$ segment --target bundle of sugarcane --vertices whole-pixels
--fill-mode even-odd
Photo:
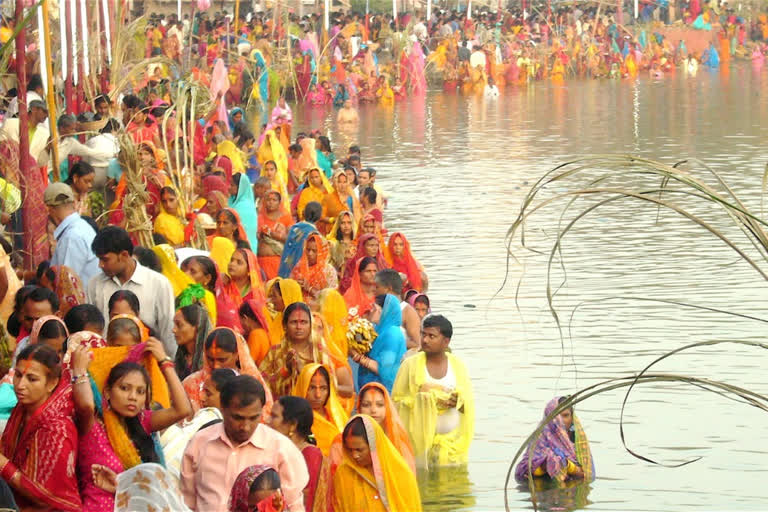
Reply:
[[[189,76],[182,80],[177,81],[171,89],[172,105],[167,109],[162,118],[162,133],[169,133],[169,129],[175,132],[172,139],[172,148],[168,143],[169,137],[163,137],[164,147],[168,162],[167,171],[176,191],[182,213],[193,225],[194,231],[189,243],[196,249],[208,250],[205,232],[192,214],[194,202],[196,198],[195,183],[194,135],[191,131],[196,125],[195,120],[208,115],[216,106],[208,88],[193,77]]]
[[[153,225],[146,209],[146,205],[150,199],[146,186],[146,181],[143,175],[138,154],[138,149],[131,138],[127,133],[123,132],[118,135],[118,140],[120,148],[119,157],[119,162],[126,180],[126,190],[122,206],[125,217],[125,229],[136,237],[140,245],[150,248],[154,245],[152,236],[153,230]]]

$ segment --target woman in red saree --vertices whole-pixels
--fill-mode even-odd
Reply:
[[[392,268],[402,274],[406,274],[406,280],[404,284],[404,289],[413,289],[419,292],[426,292],[426,280],[423,268],[413,256],[410,249],[410,245],[404,234],[397,232],[392,234],[389,240],[388,249],[389,256],[392,263]]]
[[[268,280],[277,278],[282,253],[289,229],[294,223],[293,218],[283,203],[281,194],[273,189],[266,192],[259,208],[258,222],[259,230],[258,263],[264,271]]]
[[[238,249],[233,254],[228,267],[228,271],[224,278],[226,283],[225,290],[233,304],[238,308],[245,302],[252,299],[262,300],[266,300],[264,285],[261,278],[261,271],[258,264],[257,258],[252,251],[245,249]]]
[[[43,345],[30,345],[18,355],[13,381],[18,403],[13,410],[0,442],[0,476],[12,487],[16,501],[22,510],[80,511],[82,507],[75,470],[78,436],[73,419],[72,389],[68,374],[63,375],[59,357],[55,350]]]
[[[349,260],[345,268],[343,276],[339,288],[340,292],[343,293],[350,288],[352,280],[356,270],[356,267],[360,259],[367,256],[374,258],[380,270],[390,267],[384,255],[381,250],[382,246],[377,235],[372,233],[362,235],[358,238],[357,249],[354,257]]]
[[[356,315],[361,316],[371,309],[375,300],[375,274],[381,269],[374,258],[370,257],[364,257],[357,260],[354,270],[349,289],[344,293],[344,299],[349,310],[356,308]],[[354,314],[351,310],[349,314]]]

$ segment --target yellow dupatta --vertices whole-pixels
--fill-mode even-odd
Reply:
[[[181,270],[176,263],[175,253],[172,247],[166,244],[163,244],[153,247],[152,251],[156,254],[161,265],[162,274],[168,279],[172,286],[174,294],[174,297],[178,297],[188,287],[196,284],[194,280]],[[212,325],[216,325],[217,314],[216,301],[215,297],[209,290],[205,290],[205,294],[202,303],[206,309],[210,318]]]
[[[277,175],[281,183],[285,186],[288,182],[288,159],[285,149],[273,130],[267,130],[262,143],[257,150],[257,159],[262,168],[266,162],[271,160],[275,162],[277,169]]]
[[[150,354],[141,354],[144,349],[144,344],[133,346],[111,347],[92,349],[93,358],[89,366],[89,374],[97,389],[103,394],[107,379],[113,367],[127,360],[135,360],[145,368],[149,374],[152,392],[151,401],[159,404],[164,408],[168,408],[170,404],[170,395],[165,378],[154,357]],[[124,469],[128,469],[142,463],[140,455],[127,434],[121,420],[117,416],[110,408],[104,407],[102,413],[105,429],[113,449],[123,465]]]
[[[326,337],[326,345],[333,358],[346,360],[348,356],[348,345],[346,335],[347,330],[346,325],[348,312],[346,304],[343,297],[337,289],[325,289],[320,293],[319,298],[320,311],[325,321],[325,323],[330,335]]]
[[[212,239],[209,256],[217,264],[217,270],[221,273],[226,273],[230,260],[236,249],[235,243],[224,237],[217,236]]]
[[[268,298],[275,284],[279,283],[281,296],[283,300],[285,308],[294,303],[299,302],[303,302],[303,294],[300,285],[294,279],[286,279],[278,277],[268,282],[266,288],[266,294]],[[272,346],[279,345],[284,337],[284,331],[282,323],[283,317],[283,312],[277,312],[271,320],[269,328],[270,338]]]
[[[216,151],[217,156],[226,157],[230,160],[232,167],[232,173],[245,173],[245,166],[243,160],[243,152],[230,140],[225,140],[217,144]]]
[[[322,182],[322,186],[317,187],[308,182],[308,186],[301,191],[298,206],[298,211],[299,219],[303,221],[303,215],[304,209],[309,202],[318,202],[322,207],[326,196],[332,192],[333,188],[322,169],[316,167],[309,170],[308,174],[314,170],[318,171]]]
[[[348,416],[336,392],[336,385],[333,371],[329,367],[317,363],[305,365],[302,370],[292,391],[292,395],[306,398],[311,380],[320,367],[324,367],[328,373],[329,379],[329,395],[325,405],[325,416],[314,411],[314,419],[312,427],[312,431],[318,446],[325,456],[329,455],[330,448],[335,438],[340,434],[348,420]]]
[[[342,461],[335,473],[333,484],[333,507],[336,512],[358,512],[362,510],[369,512],[421,512],[422,508],[420,495],[415,475],[380,426],[371,417],[364,415],[357,415],[349,421],[361,418],[364,423],[372,461],[372,468],[360,467],[350,456],[345,446]]]
[[[469,448],[474,432],[474,402],[470,380],[466,368],[462,362],[452,354],[445,353],[456,377],[457,407],[460,413],[460,425],[454,431],[444,434],[436,434],[437,417],[441,412],[437,400],[447,400],[451,394],[446,391],[433,388],[427,391],[420,391],[421,386],[427,381],[426,355],[422,352],[404,360],[398,372],[392,391],[392,399],[397,405],[400,417],[411,438],[417,467],[422,467],[463,464],[467,462]]]
[[[184,244],[185,240],[185,226],[180,218],[165,211],[161,204],[160,208],[160,212],[157,216],[154,223],[154,231],[164,236],[172,246],[180,246]]]

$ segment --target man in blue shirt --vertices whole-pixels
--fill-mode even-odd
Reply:
[[[44,202],[48,209],[48,213],[50,218],[56,226],[54,233],[56,245],[51,261],[51,266],[63,265],[69,267],[80,277],[85,289],[90,279],[99,272],[98,259],[92,252],[91,245],[96,235],[94,229],[84,220],[80,217],[75,208],[75,198],[72,190],[66,183],[53,183],[47,187],[44,193]]]

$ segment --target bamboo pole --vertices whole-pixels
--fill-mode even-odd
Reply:
[[[57,122],[57,111],[54,88],[54,80],[51,49],[51,35],[49,17],[49,4],[48,0],[42,0],[41,6],[43,21],[43,41],[40,42],[44,45],[46,55],[48,56],[47,61],[43,63],[46,67],[48,77],[46,97],[48,107],[50,131],[52,141],[51,146],[53,173],[54,181],[59,181],[59,168]]]
[[[19,85],[18,90],[19,112],[19,153],[18,160],[21,178],[19,183],[23,199],[22,208],[22,228],[24,268],[28,270],[33,270],[38,262],[46,257],[47,234],[45,228],[46,220],[44,216],[39,215],[39,211],[43,209],[43,193],[45,186],[41,170],[29,153],[28,114],[28,109],[26,101],[26,28],[21,28],[17,33],[15,40],[16,58],[16,72]],[[22,25],[24,17],[23,0],[15,0],[15,17],[17,30]]]
[[[234,32],[236,45],[239,37],[239,20],[240,4],[240,0],[235,0],[234,18]]]

